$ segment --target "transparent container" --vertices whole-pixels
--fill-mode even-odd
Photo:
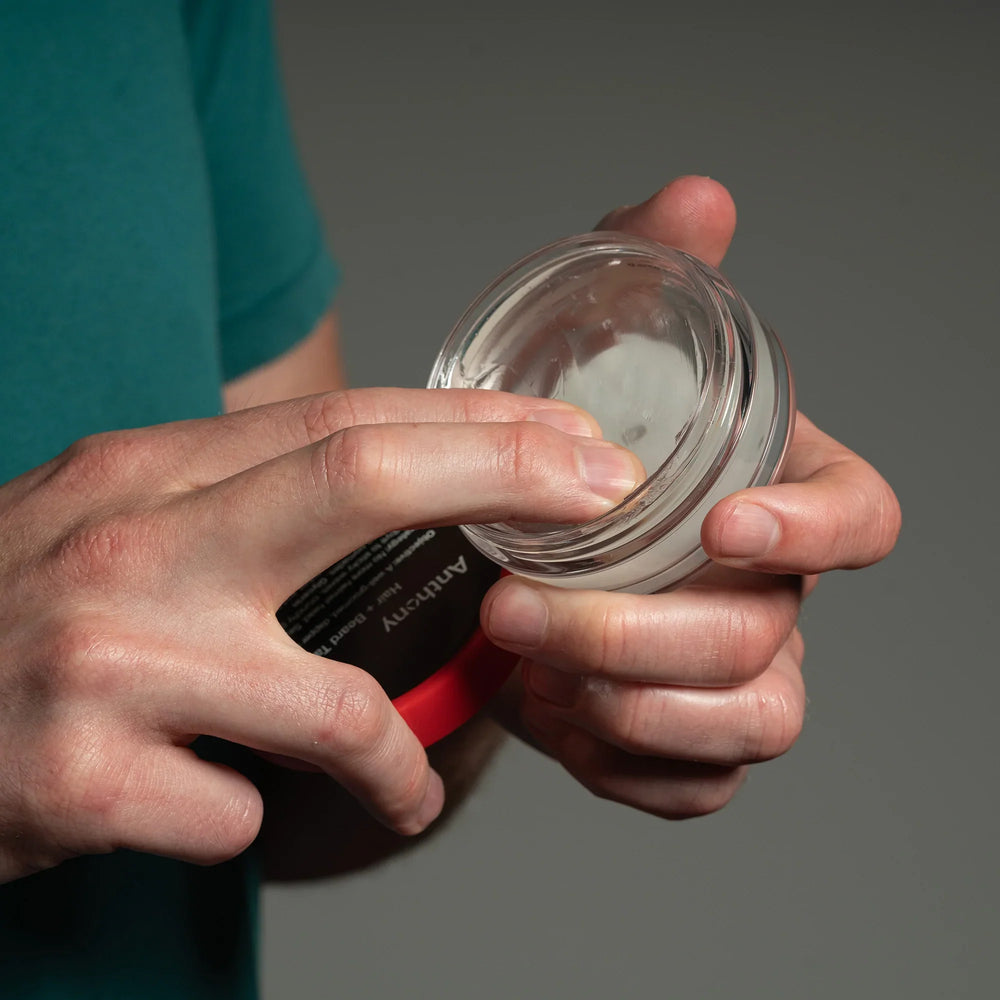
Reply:
[[[770,483],[779,476],[794,422],[793,385],[786,356],[776,336],[721,274],[689,254],[640,238],[612,232],[598,232],[558,241],[526,257],[497,278],[467,309],[443,346],[429,380],[430,387],[485,388],[570,401],[596,417],[606,438],[630,448],[643,462],[649,478],[614,509],[584,524],[483,524],[462,526],[467,539],[482,553],[513,573],[565,587],[651,593],[686,583],[709,562],[700,544],[701,522],[713,505],[738,489]]]

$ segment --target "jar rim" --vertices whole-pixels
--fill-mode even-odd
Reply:
[[[432,387],[450,387],[476,385],[480,376],[462,368],[472,346],[490,338],[507,312],[515,310],[531,289],[546,280],[570,272],[579,261],[594,262],[602,258],[609,265],[625,261],[653,266],[679,284],[682,279],[697,300],[705,324],[689,333],[700,342],[704,367],[696,404],[674,446],[642,483],[611,510],[580,524],[541,526],[528,532],[511,525],[478,524],[464,527],[467,533],[492,551],[493,557],[507,561],[507,553],[540,560],[587,561],[601,548],[640,546],[650,529],[661,535],[682,519],[709,485],[704,476],[732,445],[731,436],[743,389],[745,366],[742,359],[742,343],[716,282],[728,283],[719,273],[691,255],[644,238],[614,231],[598,231],[555,241],[531,253],[507,268],[474,299],[454,326],[438,356],[428,384]],[[679,497],[670,487],[693,477],[702,487]]]

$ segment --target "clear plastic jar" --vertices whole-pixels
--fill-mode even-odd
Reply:
[[[786,357],[779,340],[721,274],[690,255],[644,239],[613,232],[598,232],[558,241],[524,258],[495,280],[468,308],[443,346],[429,381],[431,387],[486,388],[571,401],[596,417],[606,438],[632,449],[642,460],[650,477],[614,509],[583,525],[487,524],[462,526],[475,548],[509,571],[559,586],[650,593],[683,584],[709,562],[699,541],[702,519],[716,502],[739,489],[770,483],[778,477],[794,424],[793,386]]]

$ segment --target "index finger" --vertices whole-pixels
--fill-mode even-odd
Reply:
[[[114,436],[129,440],[146,468],[153,468],[176,489],[183,491],[207,487],[275,458],[314,443],[351,426],[405,423],[468,423],[536,420],[575,435],[600,437],[600,429],[595,420],[580,408],[560,400],[522,396],[496,390],[367,388],[331,392],[258,406],[219,416],[168,423],[136,431],[114,432]]]
[[[702,526],[702,544],[707,554],[715,561],[742,568],[775,573],[813,574],[833,569],[860,568],[883,559],[894,546],[902,523],[899,504],[891,488],[872,466],[799,414],[782,482],[775,485],[744,490],[725,498],[710,511]]]
[[[321,441],[270,460],[214,485],[176,497],[170,509],[191,538],[201,540],[192,555],[203,572],[228,589],[250,591],[272,610],[318,572],[364,544],[394,529],[515,520],[557,523],[586,521],[612,508],[645,477],[639,460],[625,449],[606,441],[568,435],[539,421],[509,422],[372,424],[353,425]]]

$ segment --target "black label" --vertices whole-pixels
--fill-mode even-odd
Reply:
[[[456,527],[392,531],[343,558],[292,595],[280,608],[276,617],[289,635],[309,652],[358,666],[374,675],[392,699],[417,685],[446,663],[459,651],[478,627],[481,598],[500,575],[500,569],[475,550]]]

